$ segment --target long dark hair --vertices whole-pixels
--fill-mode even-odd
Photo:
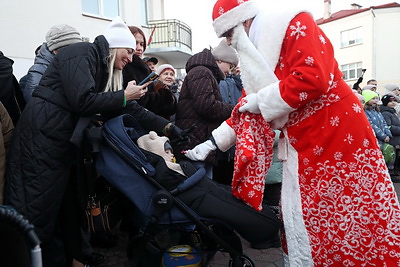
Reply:
[[[145,51],[147,46],[147,42],[146,37],[143,31],[139,28],[135,26],[128,26],[129,29],[133,35],[137,34],[138,33],[142,35],[144,40],[143,51],[143,52]]]

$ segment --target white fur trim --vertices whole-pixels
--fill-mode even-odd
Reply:
[[[236,140],[236,135],[233,129],[224,121],[219,127],[212,131],[212,135],[219,150],[223,152],[227,151],[227,150],[235,144]]]
[[[287,115],[291,112],[295,110],[295,109],[288,105],[282,98],[280,94],[279,85],[279,81],[261,89],[257,94],[258,105],[262,115],[264,119],[268,122],[270,122],[283,116]]]
[[[243,3],[221,15],[213,21],[213,26],[216,33],[219,38],[226,32],[234,27],[240,23],[252,18],[256,16],[259,11],[258,7],[254,1],[249,1]]]
[[[278,81],[278,79],[271,68],[267,63],[260,53],[253,44],[248,37],[242,24],[240,24],[234,29],[234,33],[232,37],[232,45],[237,51],[240,59],[241,73],[241,77],[243,84],[244,89],[247,95],[258,92],[260,89]]]
[[[296,150],[292,147],[287,139],[287,133],[284,129],[288,155],[288,160],[283,162],[282,186],[281,201],[282,216],[284,219],[284,223],[285,233],[288,251],[288,256],[289,266],[301,266],[303,267],[314,266],[312,256],[310,242],[303,218],[303,214],[299,184],[298,169],[298,155]]]
[[[259,13],[257,19],[259,19],[258,26],[259,27],[257,36],[258,38],[254,44],[260,52],[272,69],[275,69],[278,62],[281,50],[284,37],[291,21],[296,15],[300,13],[305,11],[304,8],[292,7],[289,9],[286,7],[279,6],[274,7],[271,4],[271,8]]]

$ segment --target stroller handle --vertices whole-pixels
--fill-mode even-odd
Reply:
[[[184,182],[180,184],[174,189],[169,192],[173,195],[175,195],[186,190],[191,187],[197,183],[204,177],[206,173],[205,168],[201,167],[191,176],[187,178]]]

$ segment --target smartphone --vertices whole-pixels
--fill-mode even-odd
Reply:
[[[138,85],[142,85],[148,82],[149,81],[154,81],[159,75],[155,72],[153,72],[149,74],[146,78],[141,81]]]

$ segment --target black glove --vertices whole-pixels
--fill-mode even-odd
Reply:
[[[180,140],[183,139],[182,132],[184,131],[175,125],[171,123],[169,123],[164,127],[163,131],[164,135],[170,138],[171,139],[176,139]]]
[[[168,123],[164,128],[163,132],[166,136],[170,138],[171,142],[180,146],[184,146],[186,144],[190,143],[190,133],[198,127],[194,125],[193,124],[190,128],[183,130],[181,129],[177,126],[171,123]]]

